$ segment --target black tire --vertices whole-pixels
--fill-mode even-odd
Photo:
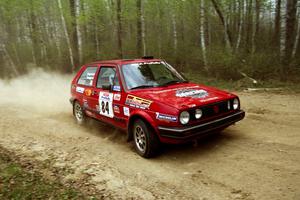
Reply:
[[[157,155],[160,149],[160,142],[157,136],[149,125],[142,120],[141,119],[137,119],[134,123],[132,132],[133,134],[134,145],[137,152],[140,156],[147,158],[153,157]]]
[[[87,118],[82,107],[78,101],[75,101],[73,105],[73,113],[75,120],[77,124],[82,125],[86,122],[87,119],[85,118]]]

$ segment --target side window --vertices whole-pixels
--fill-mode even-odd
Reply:
[[[103,85],[107,85],[120,86],[118,77],[116,73],[116,69],[112,67],[101,67],[100,70],[97,82],[97,88],[102,88]]]
[[[97,70],[97,67],[87,67],[80,77],[78,81],[78,85],[79,84],[87,86],[92,86],[94,77]]]

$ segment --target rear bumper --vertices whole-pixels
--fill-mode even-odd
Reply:
[[[214,131],[219,130],[223,128],[225,128],[244,118],[245,114],[246,113],[242,110],[230,115],[211,121],[202,124],[191,126],[183,127],[177,128],[179,127],[164,127],[160,126],[158,127],[159,133],[162,139],[168,141],[169,139],[174,141],[174,140],[181,141],[191,140]]]

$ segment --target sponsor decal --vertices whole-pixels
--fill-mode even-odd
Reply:
[[[203,98],[208,96],[208,92],[202,89],[180,89],[182,90],[177,90],[176,92],[176,96],[179,97],[186,97],[199,98]]]
[[[113,108],[112,101],[113,103],[113,93],[105,92],[100,92],[99,97],[99,105],[100,115],[103,115],[112,118],[114,117]]]
[[[150,106],[152,102],[152,101],[144,99],[131,95],[127,95],[127,97],[125,103],[125,104],[130,106],[133,107],[143,109],[148,109]]]
[[[85,89],[86,88],[80,87],[77,86],[76,88],[76,92],[83,94]]]
[[[121,94],[114,94],[114,100],[116,101],[120,101],[121,97]]]
[[[95,73],[87,73],[87,78],[85,79],[92,80],[93,80],[95,75]]]
[[[121,91],[121,87],[119,86],[113,86],[113,91],[119,91],[117,92]]]
[[[163,114],[156,112],[156,119],[164,121],[173,122],[177,122],[177,116],[175,116]]]
[[[123,112],[125,116],[130,116],[130,111],[128,107],[123,107]]]
[[[85,95],[87,96],[91,96],[92,94],[92,90],[90,89],[86,89],[84,92]]]
[[[113,109],[114,113],[120,113],[120,109],[118,105],[113,105]]]
[[[172,91],[176,91],[179,89],[177,88],[173,88],[175,89],[170,89],[157,91],[153,91],[153,93],[159,94],[160,93],[164,93]],[[196,89],[197,87],[197,89],[201,86],[189,86],[191,87],[186,87],[183,89]]]
[[[159,61],[155,61],[157,62],[141,62],[136,64],[140,65],[144,65],[149,64],[150,65],[151,64],[155,65],[153,64],[161,64],[161,62]]]

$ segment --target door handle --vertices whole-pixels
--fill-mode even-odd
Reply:
[[[97,95],[97,91],[93,91],[92,94],[93,95]]]

